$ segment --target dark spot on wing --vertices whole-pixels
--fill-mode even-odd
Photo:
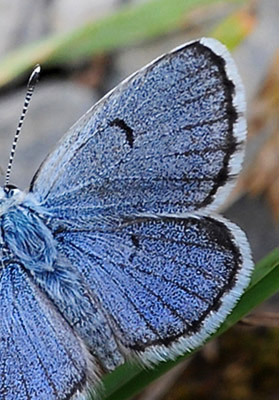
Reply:
[[[131,264],[133,264],[134,258],[136,257],[137,253],[137,248],[138,250],[140,243],[139,245],[139,240],[137,236],[133,234],[131,236],[131,241],[135,249],[130,255],[128,259]]]
[[[139,248],[139,240],[137,236],[133,234],[131,236],[131,240],[133,244],[136,248]]]
[[[108,124],[111,126],[116,126],[118,127],[125,132],[126,136],[126,139],[128,143],[131,148],[133,147],[134,140],[133,131],[125,122],[124,120],[117,118],[115,119]]]

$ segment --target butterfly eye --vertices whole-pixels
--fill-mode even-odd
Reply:
[[[14,196],[16,194],[20,192],[20,191],[16,186],[12,185],[6,185],[4,189],[4,191],[5,191],[8,198],[10,198]]]

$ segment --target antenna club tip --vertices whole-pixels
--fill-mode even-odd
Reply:
[[[36,64],[34,68],[33,73],[40,73],[41,72],[41,68],[40,64]]]
[[[33,71],[30,76],[28,83],[28,88],[33,90],[39,78],[41,70],[41,66],[38,64],[34,67]]]

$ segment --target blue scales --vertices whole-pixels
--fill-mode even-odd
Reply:
[[[8,185],[0,188],[0,338],[0,400],[54,400],[81,399],[91,387],[96,387],[103,373],[114,369],[132,356],[148,366],[177,356],[201,345],[220,325],[231,311],[248,285],[253,266],[249,244],[245,235],[239,227],[215,213],[230,191],[240,170],[244,154],[246,131],[244,91],[233,60],[224,46],[215,40],[205,38],[181,46],[157,59],[128,78],[103,98],[72,127],[42,164],[26,192]]]

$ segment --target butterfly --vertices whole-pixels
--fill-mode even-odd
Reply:
[[[102,374],[113,370],[131,357],[148,366],[173,358],[199,346],[217,329],[231,311],[248,285],[253,267],[250,248],[246,236],[239,227],[215,213],[229,193],[241,168],[244,152],[246,131],[244,90],[234,62],[225,47],[214,39],[204,38],[183,45],[158,58],[126,79],[96,104],[70,129],[40,166],[26,192],[8,184],[0,188],[0,355],[0,400],[59,400],[83,398],[91,386],[96,387]]]

